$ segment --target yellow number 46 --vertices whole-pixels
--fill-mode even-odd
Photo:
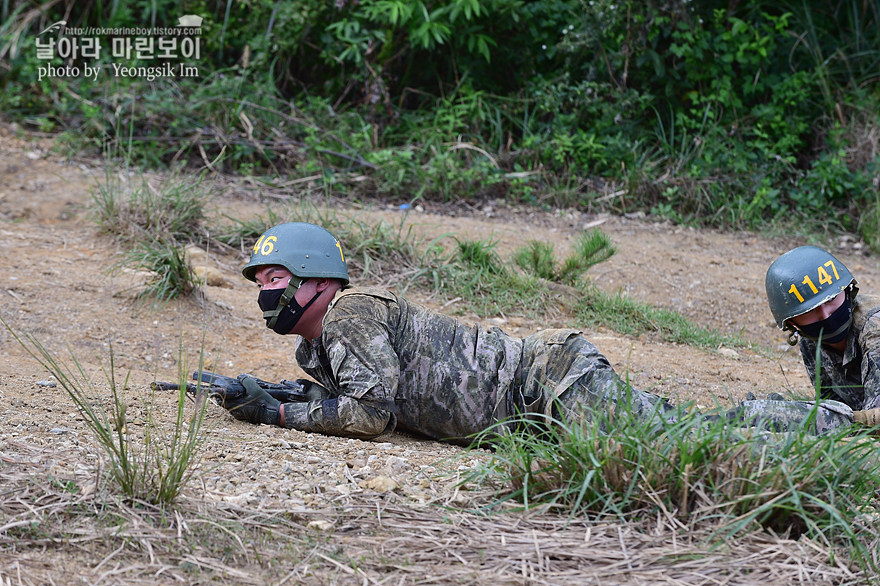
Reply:
[[[253,251],[254,255],[258,253],[264,256],[269,255],[274,249],[275,242],[277,242],[277,236],[268,236],[270,237],[261,236],[259,240],[254,244]]]

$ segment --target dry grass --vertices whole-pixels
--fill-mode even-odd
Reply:
[[[11,441],[0,452],[0,584],[58,584],[85,581],[94,584],[228,583],[233,584],[648,584],[864,584],[871,578],[849,570],[845,563],[831,564],[825,547],[805,539],[794,541],[758,532],[712,547],[707,544],[709,530],[684,532],[661,513],[626,523],[608,524],[544,514],[501,514],[488,517],[435,504],[415,505],[394,493],[364,493],[330,499],[321,508],[246,508],[189,490],[175,508],[161,508],[139,502],[123,502],[95,485],[95,469],[71,479],[52,479],[50,466],[74,455],[46,451]],[[72,479],[79,490],[70,491]]]

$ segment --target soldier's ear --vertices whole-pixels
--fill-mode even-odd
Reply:
[[[317,292],[322,292],[326,290],[331,284],[333,280],[328,278],[324,278],[320,279],[315,279],[316,283],[315,288]]]

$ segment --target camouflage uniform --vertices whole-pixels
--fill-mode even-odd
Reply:
[[[523,339],[510,337],[495,327],[484,330],[477,325],[469,327],[450,317],[435,313],[392,293],[376,289],[347,288],[337,293],[323,320],[322,335],[314,341],[299,338],[295,355],[302,369],[328,389],[322,398],[303,403],[288,403],[283,406],[285,426],[299,430],[368,439],[396,428],[456,443],[469,443],[467,438],[518,412],[539,417],[589,417],[592,411],[628,400],[627,387],[616,375],[605,357],[575,329],[546,330]],[[632,389],[629,396],[633,411],[648,418],[673,408],[658,396]]]
[[[819,354],[819,381],[821,397],[840,401],[857,410],[871,409],[880,407],[880,315],[880,297],[868,295],[857,295],[853,300],[853,321],[850,332],[847,336],[845,350],[842,355],[834,350],[822,347]],[[800,348],[807,371],[815,387],[816,381],[816,342],[804,337],[800,337]]]
[[[788,430],[800,429],[807,422],[811,433],[822,433],[853,425],[853,411],[880,407],[880,328],[880,297],[866,295],[859,295],[852,300],[853,320],[843,354],[823,346],[819,351],[820,406],[816,410],[812,401],[790,401],[769,399],[744,401],[736,414],[745,419],[760,420],[773,429]],[[806,369],[814,386],[816,382],[816,360],[817,342],[808,338],[800,336],[800,348]]]
[[[769,398],[743,401],[738,407],[727,414],[729,419],[745,423],[760,429],[783,432],[792,432],[802,430],[813,435],[826,433],[852,426],[854,422],[852,409],[844,403],[832,400],[821,401],[818,406],[812,401],[800,401]]]

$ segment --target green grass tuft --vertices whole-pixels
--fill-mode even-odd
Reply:
[[[515,264],[526,272],[547,280],[554,280],[557,276],[555,253],[554,247],[552,243],[543,242],[535,240],[530,240],[527,245],[516,252],[513,258]]]
[[[138,293],[138,298],[155,306],[159,306],[178,297],[192,294],[198,289],[199,281],[188,260],[184,249],[180,243],[172,239],[162,238],[149,239],[145,237],[134,243],[132,248],[125,252],[121,261],[110,270],[117,272],[123,268],[145,272],[148,276],[146,285]]]
[[[553,244],[533,240],[516,252],[513,258],[515,264],[528,273],[543,279],[574,286],[580,284],[585,277],[586,271],[593,266],[609,259],[616,251],[612,241],[605,233],[597,229],[579,234],[575,243],[573,252],[560,263],[557,263]]]
[[[150,276],[139,297],[157,304],[196,292],[198,288],[198,280],[187,260],[184,248],[186,243],[209,240],[209,235],[204,232],[205,205],[209,197],[201,182],[201,178],[190,180],[172,174],[155,186],[143,175],[130,186],[122,172],[114,173],[109,166],[104,180],[92,193],[90,216],[101,232],[114,238],[124,249],[121,259],[111,269],[111,273],[125,268],[148,272]]]
[[[92,193],[91,217],[100,230],[124,243],[128,243],[160,235],[183,241],[198,240],[202,238],[202,223],[205,218],[205,208],[209,195],[202,185],[201,179],[189,180],[173,174],[155,185],[144,176],[137,179],[123,180],[122,172],[114,173],[109,167],[104,179]]]
[[[155,395],[151,392],[140,404],[143,431],[135,430],[135,419],[129,413],[130,406],[125,393],[129,386],[129,374],[121,380],[117,376],[112,345],[109,351],[109,366],[102,366],[109,393],[104,392],[90,379],[74,352],[70,352],[72,366],[58,360],[32,335],[21,337],[0,317],[0,321],[27,352],[55,378],[71,399],[105,457],[107,473],[110,480],[126,498],[158,504],[172,504],[193,477],[198,454],[204,444],[201,432],[205,414],[206,393],[199,392],[192,414],[186,415],[186,399],[187,363],[180,347],[178,380],[180,389],[176,398],[176,413],[169,430],[157,417]],[[200,369],[203,360],[200,356]]]
[[[550,510],[574,516],[586,515],[608,520],[657,515],[659,509],[679,527],[713,527],[719,541],[761,527],[774,533],[820,540],[839,555],[845,552],[862,567],[876,567],[869,544],[880,538],[880,530],[865,521],[872,512],[880,476],[880,463],[873,439],[864,434],[850,436],[851,429],[818,437],[800,431],[778,434],[728,426],[723,418],[709,423],[696,413],[682,415],[676,422],[661,424],[642,422],[619,407],[615,413],[603,413],[587,421],[540,423],[522,420],[517,431],[492,437],[499,430],[490,430],[477,440],[495,444],[491,457],[463,481],[497,488],[489,509],[513,503],[524,509]]]
[[[749,343],[740,336],[725,335],[718,331],[697,325],[678,313],[635,300],[619,292],[615,294],[608,294],[589,284],[584,290],[583,302],[577,307],[577,323],[583,327],[592,327],[603,326],[624,334],[636,336],[645,333],[653,333],[666,341],[685,344],[706,349],[716,349],[722,346],[733,347],[745,346]]]

